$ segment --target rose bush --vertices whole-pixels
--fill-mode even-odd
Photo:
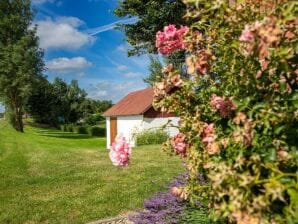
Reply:
[[[174,113],[181,118],[179,127],[180,133],[164,144],[164,149],[180,155],[187,167],[189,174],[189,182],[183,188],[179,188],[179,195],[192,201],[201,200],[208,207],[213,218],[226,217],[232,222],[249,224],[264,223],[295,223],[298,219],[298,190],[297,175],[298,151],[298,105],[297,32],[298,20],[295,14],[296,4],[293,0],[267,1],[247,0],[237,1],[219,0],[215,1],[203,0],[184,0],[189,9],[186,16],[195,21],[190,28],[183,28],[183,34],[177,35],[177,29],[172,25],[157,33],[156,46],[161,54],[167,55],[177,50],[184,49],[189,78],[182,78],[177,70],[171,65],[164,69],[164,79],[154,85],[155,94],[154,107],[170,113]],[[209,183],[202,184],[197,181],[197,174],[202,172]]]

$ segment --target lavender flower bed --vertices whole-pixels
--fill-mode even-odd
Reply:
[[[178,224],[183,211],[186,209],[186,204],[179,198],[175,196],[169,192],[160,192],[155,194],[144,202],[145,211],[142,211],[135,215],[130,216],[128,219],[136,224],[151,224],[155,223],[162,224]],[[173,187],[177,187],[181,186],[185,184],[187,178],[187,174],[182,174],[177,177],[172,181],[168,187],[169,190]]]

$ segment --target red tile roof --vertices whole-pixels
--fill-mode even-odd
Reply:
[[[148,88],[146,89],[145,89],[129,93],[129,94],[122,99],[112,107],[106,111],[106,112],[102,115],[107,117],[114,116],[124,116],[137,115],[141,115],[143,114],[152,107],[153,98],[154,94],[153,88]]]

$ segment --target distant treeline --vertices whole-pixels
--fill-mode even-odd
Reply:
[[[47,79],[43,78],[36,83],[36,85],[29,97],[25,107],[25,112],[33,118],[35,122],[57,126],[61,124],[76,124],[81,123],[91,125],[95,125],[98,121],[102,120],[101,114],[110,107],[112,106],[112,101],[103,101],[87,98],[87,93],[83,89],[79,88],[77,80],[72,80],[69,84],[57,77],[52,84]]]

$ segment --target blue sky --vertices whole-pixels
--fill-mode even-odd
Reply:
[[[134,57],[127,57],[127,50],[129,47],[125,40],[125,36],[121,31],[113,29],[117,22],[123,22],[130,23],[136,20],[135,18],[119,18],[114,15],[113,12],[117,5],[117,0],[33,0],[33,5],[37,11],[35,22],[38,26],[38,34],[40,38],[40,45],[45,51],[45,60],[47,69],[46,74],[51,82],[57,76],[62,78],[68,82],[73,79],[77,79],[80,86],[86,90],[90,98],[117,101],[126,94],[131,91],[146,87],[142,80],[147,75],[148,61],[148,56]]]
[[[131,91],[146,87],[142,80],[148,73],[149,56],[133,57],[127,57],[127,50],[129,47],[125,40],[125,36],[121,31],[113,29],[117,22],[124,22],[129,23],[133,22],[136,18],[119,18],[114,15],[113,11],[117,5],[117,0],[32,0],[33,6],[37,11],[34,23],[38,25],[38,31],[37,33],[40,38],[40,47],[45,50],[45,61],[47,69],[45,73],[51,82],[57,76],[68,82],[73,79],[78,80],[80,87],[86,90],[90,98],[96,99],[117,101],[126,94]]]

